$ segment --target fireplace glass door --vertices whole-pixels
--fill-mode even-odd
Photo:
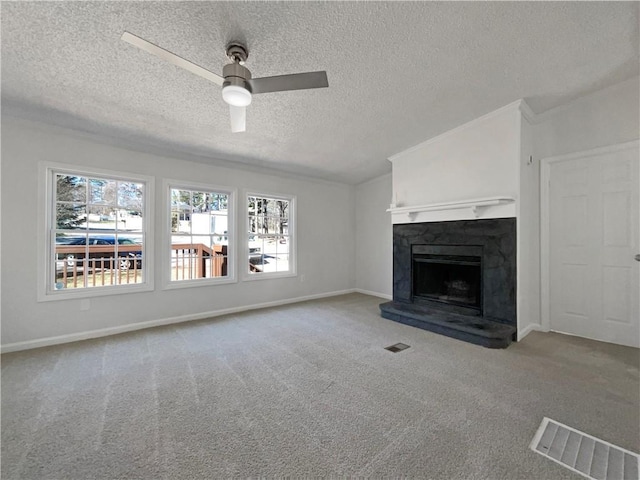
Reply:
[[[476,309],[480,311],[482,306],[481,297],[481,256],[454,255],[413,254],[413,291],[414,299],[423,299],[453,305]]]

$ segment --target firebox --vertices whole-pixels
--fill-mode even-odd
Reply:
[[[441,307],[450,306],[449,310],[458,311],[462,310],[468,314],[482,315],[482,246],[430,245],[414,245],[412,251],[412,293],[414,302],[434,302]]]

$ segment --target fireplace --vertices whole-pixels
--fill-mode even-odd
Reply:
[[[516,218],[511,218],[397,224],[393,225],[393,301],[381,305],[381,314],[385,318],[493,348],[504,348],[513,340],[516,330]]]
[[[482,246],[476,246],[415,245],[412,250],[412,286],[414,302],[434,302],[442,308],[452,307],[452,310],[478,315],[482,315]]]

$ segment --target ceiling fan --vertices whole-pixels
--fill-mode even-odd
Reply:
[[[248,57],[248,51],[246,47],[238,43],[230,43],[226,49],[226,55],[233,62],[224,66],[222,77],[200,66],[126,31],[122,34],[122,40],[179,67],[204,78],[222,87],[222,98],[230,107],[231,129],[233,133],[246,131],[246,107],[252,102],[252,94],[268,93],[273,92],[328,87],[327,75],[325,71],[310,72],[259,78],[252,78],[250,72],[244,65]]]

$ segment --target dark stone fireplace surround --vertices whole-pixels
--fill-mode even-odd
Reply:
[[[380,305],[383,317],[489,347],[502,348],[508,346],[515,334],[516,328],[516,218],[510,218],[397,224],[393,226],[393,301]],[[421,252],[450,253],[455,248],[455,254],[481,256],[481,309],[467,309],[414,296],[413,281],[414,268],[413,263],[415,253],[420,257]]]

